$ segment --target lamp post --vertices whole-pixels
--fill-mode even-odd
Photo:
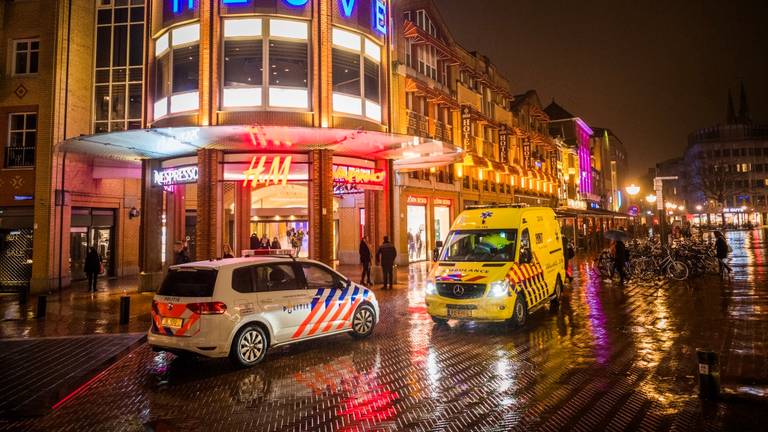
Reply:
[[[666,233],[666,215],[663,197],[663,180],[677,180],[678,176],[666,176],[662,177],[654,177],[654,189],[656,193],[656,202],[660,225],[661,243],[666,246],[668,243],[668,239]]]
[[[640,187],[633,183],[625,188],[628,195],[628,207],[631,208],[633,199],[640,191]],[[635,231],[636,219],[635,220],[636,215],[629,215],[633,217],[632,218],[633,225],[632,228],[633,232]]]

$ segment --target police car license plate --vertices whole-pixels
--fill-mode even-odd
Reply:
[[[466,309],[455,309],[449,308],[447,309],[448,317],[451,318],[471,318],[472,316],[472,310]]]
[[[183,319],[181,318],[163,317],[161,321],[162,326],[167,327],[178,328],[182,327],[183,321]]]

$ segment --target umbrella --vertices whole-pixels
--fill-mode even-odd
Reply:
[[[620,230],[609,230],[604,233],[604,237],[610,240],[619,241],[626,241],[630,239],[629,235],[625,232]]]

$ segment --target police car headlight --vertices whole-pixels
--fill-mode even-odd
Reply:
[[[509,280],[505,279],[498,281],[490,283],[489,297],[503,297],[509,295],[510,285]]]
[[[435,283],[432,281],[428,281],[426,284],[426,285],[425,293],[428,295],[433,295],[437,293]]]

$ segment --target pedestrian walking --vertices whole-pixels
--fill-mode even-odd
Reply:
[[[96,292],[97,279],[102,267],[101,258],[94,247],[88,247],[84,264],[84,270],[88,279],[88,288],[90,292]]]
[[[727,275],[730,276],[732,269],[725,261],[731,251],[731,248],[728,244],[723,233],[720,231],[713,231],[716,239],[715,244],[716,253],[716,257],[719,263],[719,271],[722,276],[726,275],[723,270],[727,271]]]
[[[563,235],[562,238],[562,244],[566,277],[570,282],[573,278],[572,275],[572,271],[570,265],[570,260],[574,257],[575,253],[573,245],[571,241],[567,237]]]
[[[366,285],[366,280],[368,286],[372,285],[371,276],[371,251],[368,245],[368,240],[365,236],[360,240],[359,249],[359,257],[362,268],[362,273],[361,277],[360,284]]]
[[[174,244],[174,262],[173,260],[174,265],[182,264],[190,262],[190,260],[183,242],[177,240]]]
[[[624,284],[627,277],[626,272],[627,250],[626,246],[623,241],[617,239],[612,242],[612,247],[611,247],[614,257],[613,267],[613,271],[618,272],[620,279],[620,284]]]
[[[393,268],[397,252],[393,244],[390,243],[388,236],[384,236],[382,244],[377,248],[376,259],[377,263],[382,267],[383,279],[383,289],[393,289]]]

